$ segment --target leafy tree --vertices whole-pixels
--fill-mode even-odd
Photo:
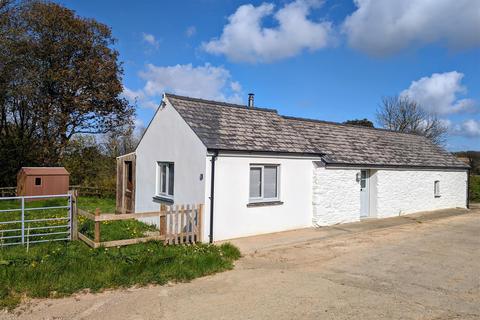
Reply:
[[[344,124],[348,124],[362,126],[374,128],[374,123],[369,120],[365,118],[363,119],[358,119],[348,120],[344,122]]]
[[[98,143],[96,137],[92,135],[76,135],[69,143],[65,151],[62,164],[70,172],[70,185],[78,185],[102,187],[114,187],[115,173],[115,161],[103,152],[102,145]]]
[[[383,98],[380,108],[377,111],[377,122],[384,128],[400,132],[413,133],[425,136],[426,137],[436,144],[440,145],[444,144],[447,131],[447,127],[438,119],[436,115],[426,111],[415,101],[407,97],[392,96]]]
[[[121,78],[123,71],[118,59],[118,52],[112,48],[115,42],[109,27],[94,20],[77,16],[73,11],[58,4],[35,0],[36,1],[0,2],[0,155],[0,184],[12,185],[16,171],[23,165],[55,165],[61,162],[70,139],[78,134],[104,134],[118,127],[131,124],[135,108],[121,97],[122,87]]]
[[[115,189],[116,185],[116,157],[134,151],[139,140],[141,131],[134,131],[132,126],[128,126],[107,134],[101,136],[87,135],[78,135],[71,139],[67,147],[63,158],[62,163],[70,173],[70,183],[73,185],[80,185]]]
[[[460,151],[458,152],[454,152],[454,156],[455,155],[460,158],[466,159],[471,168],[471,173],[474,175],[480,175],[480,151]]]

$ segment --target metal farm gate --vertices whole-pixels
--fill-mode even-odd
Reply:
[[[0,197],[0,247],[5,246],[23,244],[27,244],[53,241],[72,240],[72,194],[63,194],[61,195],[30,196]]]

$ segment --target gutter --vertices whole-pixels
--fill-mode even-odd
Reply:
[[[209,243],[213,243],[213,233],[214,213],[214,192],[215,172],[215,163],[218,156],[218,150],[215,150],[211,158],[211,175],[210,188],[211,186],[210,195],[210,224],[209,239]]]
[[[469,167],[465,166],[466,167],[457,166],[459,167],[451,166],[428,166],[404,165],[374,164],[364,164],[358,163],[360,164],[350,163],[340,163],[326,162],[324,161],[326,167],[333,168],[354,168],[377,169],[407,169],[416,170],[414,169],[421,170],[449,170],[462,171],[469,170]]]
[[[468,169],[467,174],[467,189],[466,204],[466,208],[469,209],[470,209],[470,178],[471,169]]]

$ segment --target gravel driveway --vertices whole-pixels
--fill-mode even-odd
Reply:
[[[32,300],[16,310],[17,315],[0,314],[2,319],[242,319],[480,319],[480,209],[468,211],[454,210],[382,220],[374,220],[328,228],[301,230],[279,234],[233,241],[242,248],[246,255],[237,262],[235,270],[195,280],[189,283],[105,292],[100,294],[83,294],[68,298],[55,300]]]

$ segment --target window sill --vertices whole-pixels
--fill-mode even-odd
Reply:
[[[251,202],[247,204],[247,207],[255,207],[270,206],[283,205],[283,202],[281,201],[260,201],[258,202]]]
[[[160,196],[154,196],[153,199],[154,201],[167,203],[171,204],[175,203],[174,202],[173,198],[171,198]]]

